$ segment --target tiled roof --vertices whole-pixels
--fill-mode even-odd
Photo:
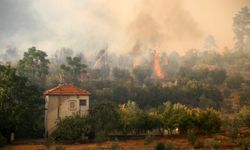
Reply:
[[[92,94],[89,91],[82,89],[79,88],[70,84],[61,84],[56,87],[51,89],[50,89],[45,92],[44,91],[44,95],[78,95],[89,96]]]

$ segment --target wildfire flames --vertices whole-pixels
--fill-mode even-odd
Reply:
[[[158,50],[156,49],[155,48],[154,55],[154,70],[157,76],[161,79],[165,78],[164,77],[164,73],[162,71],[159,60]]]

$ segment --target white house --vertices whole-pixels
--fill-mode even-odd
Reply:
[[[51,134],[56,128],[56,123],[67,116],[70,116],[76,114],[82,115],[83,116],[87,114],[89,109],[89,97],[91,94],[90,92],[84,89],[81,89],[70,84],[60,84],[56,87],[48,90],[44,93],[45,97],[45,132],[46,136]]]

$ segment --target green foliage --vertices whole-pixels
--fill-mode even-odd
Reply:
[[[237,139],[239,131],[240,123],[241,122],[237,119],[232,119],[234,120],[227,120],[226,123],[227,124],[227,128],[226,128],[229,133],[228,133],[230,138],[233,140]]]
[[[220,144],[222,144],[218,141],[216,141],[212,139],[210,140],[209,140],[205,142],[205,146],[214,150],[218,150],[220,148]]]
[[[113,76],[115,80],[130,80],[131,78],[129,71],[129,70],[117,68],[114,68],[112,71]]]
[[[248,87],[244,87],[240,92],[240,98],[239,98],[241,106],[242,106],[250,104],[250,86],[246,86]]]
[[[0,65],[0,120],[5,120],[0,122],[0,131],[4,137],[9,138],[11,132],[16,132],[16,137],[23,136],[31,137],[34,136],[41,137],[43,132],[43,120],[40,120],[42,115],[43,105],[43,101],[39,98],[42,94],[38,88],[29,84],[26,78],[17,75],[16,70],[10,66],[4,66]]]
[[[242,76],[238,75],[233,76],[229,77],[226,79],[226,84],[228,88],[233,89],[239,89],[240,88],[243,81],[244,80]]]
[[[199,132],[205,134],[211,134],[219,132],[222,124],[222,122],[219,112],[216,111],[212,109],[207,109],[203,111],[200,111],[199,115],[199,119],[198,128]]]
[[[245,125],[248,127],[250,127],[250,106],[245,106],[243,107],[242,107],[239,114],[240,118],[244,124]]]
[[[124,132],[128,132],[135,131],[138,125],[139,115],[140,117],[141,112],[140,108],[136,105],[136,103],[132,101],[128,101],[128,103],[126,104],[120,105],[120,122],[121,120],[122,129]]]
[[[165,150],[172,150],[174,147],[174,143],[170,141],[168,141],[165,145]]]
[[[119,116],[118,111],[115,106],[111,103],[101,103],[94,105],[90,108],[89,113],[90,120],[92,129],[95,133],[97,133],[101,131],[104,132],[105,136],[112,131],[115,131],[119,125]]]
[[[238,13],[237,13],[233,19],[233,30],[236,36],[236,41],[237,39],[235,46],[238,50],[249,50],[246,48],[249,48],[249,39],[250,35],[249,30],[250,21],[249,23],[250,17],[250,10],[247,6],[242,8],[241,9]]]
[[[96,133],[95,138],[95,142],[99,144],[100,144],[106,140],[106,133],[104,131],[100,131]]]
[[[85,135],[89,133],[90,131],[90,125],[86,119],[78,115],[74,115],[76,116],[72,116],[64,118],[63,120],[58,122],[57,127],[57,128],[52,135],[55,139],[64,140],[74,141],[77,140],[79,141],[81,139],[82,135]]]
[[[141,83],[142,83],[146,80],[145,79],[151,76],[152,72],[149,68],[145,67],[141,67],[139,66],[133,69],[133,75],[135,76],[136,80],[140,82]]]
[[[211,78],[212,79],[212,83],[215,84],[219,85],[223,83],[227,76],[226,74],[226,70],[225,69],[217,68],[218,69],[211,70],[208,75],[210,79]]]
[[[215,86],[205,83],[195,80],[188,80],[186,84],[184,85],[182,89],[183,89],[184,97],[188,99],[188,101],[192,101],[191,102],[194,106],[211,107],[215,108],[219,108],[220,104],[223,99],[223,98],[219,90]],[[208,101],[210,102],[207,102]]]
[[[56,145],[56,150],[66,150],[66,147],[65,147],[61,145]]]
[[[197,137],[193,131],[189,130],[187,135],[188,141],[190,144],[194,146],[197,140]]]
[[[188,128],[190,128],[192,125],[192,119],[189,115],[188,108],[183,105],[179,104],[171,105],[173,104],[168,103],[166,105],[165,103],[165,108],[163,114],[163,123],[166,130],[167,128],[170,132],[170,134],[173,130],[178,128],[180,132],[186,132]]]
[[[146,145],[150,144],[153,140],[153,136],[151,134],[147,134],[144,140],[144,144]]]
[[[164,143],[160,142],[156,144],[155,149],[156,150],[166,150],[166,147]]]
[[[223,92],[224,97],[227,98],[230,96],[232,91],[228,88],[225,88]]]
[[[28,52],[25,52],[24,55],[23,59],[22,59],[18,62],[17,69],[19,74],[28,78],[32,83],[33,84],[38,85],[43,87],[45,86],[46,78],[46,77],[48,74],[49,66],[48,68],[49,62],[50,61],[46,58],[47,56],[48,55],[44,52],[40,50],[37,50],[36,47],[33,47],[28,49]]]
[[[116,139],[112,142],[111,146],[111,150],[119,150],[120,148],[119,142],[118,139]]]
[[[66,59],[67,63],[66,65],[64,64],[61,65],[61,68],[63,72],[64,82],[70,83],[74,83],[75,85],[79,85],[78,84],[81,80],[81,75],[82,73],[86,73],[86,68],[87,66],[81,62],[82,57],[67,57]]]

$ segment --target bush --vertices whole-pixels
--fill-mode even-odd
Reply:
[[[105,141],[106,140],[106,136],[104,131],[100,131],[96,133],[95,138],[95,142],[99,144]]]
[[[167,142],[165,146],[165,150],[171,150],[175,147],[174,146],[173,142],[169,141],[170,142]]]
[[[87,122],[86,119],[80,116],[76,115],[77,116],[73,116],[67,117],[61,121],[57,124],[57,129],[52,133],[52,137],[53,137],[56,139],[62,140],[77,141],[81,140],[81,136],[86,135],[88,132],[89,134],[90,126]]]
[[[216,111],[212,109],[207,109],[205,110],[200,112],[199,116],[198,119],[199,117],[198,129],[200,133],[207,134],[218,133],[220,130],[222,124],[222,120],[221,120],[219,112]]]
[[[227,129],[229,133],[228,133],[230,138],[233,140],[234,140],[238,137],[239,129],[239,124],[240,126],[239,120],[235,119],[234,120],[230,120],[227,122],[228,128],[229,129]]]
[[[105,137],[107,134],[116,130],[119,124],[119,116],[118,111],[115,105],[111,103],[107,102],[101,102],[103,103],[99,103],[92,106],[89,111],[89,116],[92,130],[96,133],[101,132],[105,133]]]
[[[240,114],[239,115],[242,122],[248,127],[250,127],[250,106],[245,106],[240,110]]]
[[[197,137],[194,133],[193,131],[189,130],[187,135],[188,141],[190,144],[194,146],[197,139]]]
[[[157,144],[155,148],[155,150],[166,150],[166,147],[164,143],[160,142],[158,143]]]
[[[214,150],[218,150],[220,147],[220,142],[216,141],[212,139],[210,140],[209,140],[205,142],[205,146]]]
[[[65,147],[61,145],[57,145],[56,148],[56,150],[65,150],[66,148]]]
[[[144,144],[146,145],[151,143],[153,140],[153,136],[151,134],[147,134],[144,140]]]
[[[111,147],[112,150],[119,150],[120,148],[119,142],[118,139],[114,139],[116,140],[112,142]]]

